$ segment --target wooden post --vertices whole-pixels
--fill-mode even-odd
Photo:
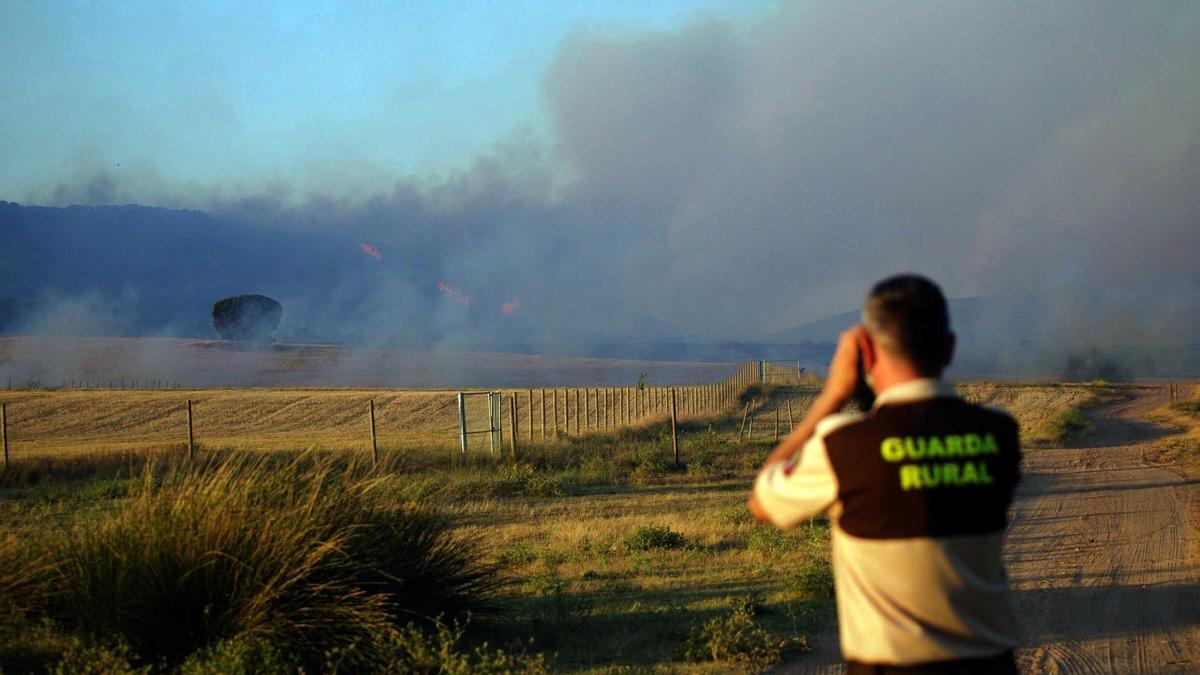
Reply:
[[[546,436],[546,402],[545,389],[540,390],[541,403],[540,407],[541,417],[541,431],[540,435],[542,440],[545,440]]]
[[[193,414],[192,399],[187,399],[187,419],[188,441],[188,460],[190,461],[194,459],[194,437]]]
[[[675,390],[671,389],[671,423],[674,463],[675,467],[679,467],[679,451],[677,429],[676,398]]]
[[[464,459],[467,451],[467,427],[465,409],[465,398],[463,392],[457,393],[457,404],[459,417],[460,435],[460,454]]]
[[[558,390],[556,387],[553,391],[553,433],[552,435],[554,439],[558,439],[558,429],[559,407],[558,403],[559,399]]]
[[[527,401],[528,405],[527,407],[529,414],[529,420],[528,439],[531,443],[534,439],[533,424],[533,390],[529,388]]]
[[[744,436],[748,414],[751,404],[752,403],[748,401],[745,406],[745,407],[739,431],[738,438],[740,442]]]
[[[375,407],[374,400],[370,398],[368,407],[370,432],[372,450],[373,466],[377,467],[379,463],[379,454],[377,440],[375,416]]]
[[[779,436],[779,427],[780,425],[779,408],[777,404],[774,411],[774,440],[778,442]]]
[[[7,427],[7,403],[0,402],[0,445],[2,445],[3,451],[4,468],[6,472],[9,467],[9,445]]]
[[[585,428],[591,428],[592,394],[590,388],[585,388],[584,393],[585,408],[584,410]]]
[[[791,400],[789,397],[787,401],[789,432],[790,434],[794,429],[794,422],[792,410]]]
[[[509,400],[510,404],[509,414],[510,420],[510,453],[512,461],[515,463],[516,459],[516,438],[518,433],[517,418],[516,394],[515,391]]]
[[[575,421],[575,430],[576,434],[579,434],[581,429],[580,424],[581,420],[580,419],[581,411],[579,389],[574,389],[575,411],[576,416]]]

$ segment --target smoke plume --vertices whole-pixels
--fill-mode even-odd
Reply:
[[[1200,174],[1200,10],[1191,3],[1088,2],[1006,3],[785,3],[774,13],[746,23],[704,19],[674,30],[637,32],[579,29],[564,40],[542,83],[549,128],[517,131],[458,173],[439,177],[408,177],[354,192],[296,195],[286,189],[167,188],[150,176],[128,184],[106,172],[48,187],[35,201],[91,203],[125,200],[201,209],[267,239],[311,240],[282,261],[245,253],[243,269],[303,268],[292,277],[260,279],[232,264],[230,273],[261,284],[228,292],[268,292],[289,308],[282,331],[332,338],[354,334],[443,341],[698,338],[748,339],[855,307],[872,281],[898,271],[922,272],[941,282],[949,296],[1008,297],[1003,322],[993,318],[981,340],[1018,334],[1039,344],[1200,344],[1199,192],[1193,183]],[[388,255],[364,265],[365,240]],[[437,291],[442,280],[459,295]]]

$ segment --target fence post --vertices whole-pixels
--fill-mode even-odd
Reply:
[[[510,399],[510,407],[509,411],[510,421],[510,453],[512,461],[515,463],[516,459],[516,438],[518,433],[516,403],[516,393],[514,392]]]
[[[739,441],[743,440],[744,435],[746,427],[746,424],[751,403],[752,402],[748,401],[745,406],[743,415],[741,423],[739,430],[738,439]]]
[[[677,428],[676,391],[672,388],[671,393],[671,423],[674,464],[677,469],[679,465],[679,452]]]
[[[575,431],[577,435],[579,434],[581,429],[580,420],[581,411],[579,390],[577,387],[574,391],[575,407]]]
[[[457,399],[460,428],[460,455],[465,457],[467,449],[467,433],[464,394],[460,391],[457,395]]]
[[[194,459],[194,437],[193,414],[192,399],[187,399],[187,420],[188,442],[188,460],[190,461]]]
[[[7,427],[7,403],[0,402],[0,444],[2,444],[3,449],[4,469],[7,471],[9,467],[9,445]]]
[[[533,424],[533,390],[529,388],[527,398],[529,417],[528,439],[531,443],[534,439]]]
[[[791,400],[789,397],[787,401],[789,432],[790,434],[794,429],[794,423],[792,409]]]
[[[543,441],[546,437],[546,399],[545,390],[544,388],[540,390],[540,409],[541,419],[540,436]]]
[[[372,450],[373,466],[377,467],[379,463],[379,454],[377,440],[375,416],[375,404],[373,399],[369,399],[369,418],[370,434]]]
[[[557,387],[553,391],[553,438],[558,439],[558,426],[559,408],[558,403],[559,397]]]
[[[779,436],[779,424],[780,420],[779,413],[779,408],[777,404],[774,413],[774,440],[778,442]]]

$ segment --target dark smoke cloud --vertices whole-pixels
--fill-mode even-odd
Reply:
[[[543,95],[553,124],[545,137],[520,131],[453,176],[404,178],[386,189],[298,195],[284,187],[166,190],[151,175],[122,182],[111,171],[56,187],[46,197],[59,203],[131,200],[191,206],[280,232],[325,232],[379,244],[388,265],[372,271],[372,282],[335,282],[318,297],[303,285],[273,291],[287,309],[286,323],[344,327],[346,316],[326,309],[352,302],[369,332],[403,335],[415,315],[433,315],[422,331],[446,338],[515,333],[534,340],[603,335],[748,338],[853,307],[876,278],[902,269],[923,272],[942,282],[950,296],[1008,296],[1014,323],[1037,321],[1011,330],[1041,340],[1090,344],[1163,340],[1175,344],[1200,341],[1200,266],[1193,260],[1200,247],[1200,115],[1200,11],[1193,3],[786,3],[777,13],[747,24],[705,19],[678,30],[637,33],[581,30],[568,37],[544,77]],[[441,278],[468,291],[481,306],[521,297],[520,316],[465,317],[456,304],[429,301],[431,287]],[[1032,298],[1039,311],[1022,317],[1022,298]]]

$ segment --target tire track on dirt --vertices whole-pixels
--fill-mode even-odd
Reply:
[[[1146,413],[1162,403],[1161,392],[1138,391],[1133,399],[1098,409],[1091,417],[1096,430],[1086,447],[1027,449],[1023,479],[1014,508],[1006,552],[1020,616],[1025,625],[1028,646],[1018,653],[1023,673],[1187,673],[1200,671],[1200,575],[1189,551],[1184,480],[1169,471],[1141,463],[1141,445],[1164,432],[1145,422]]]

